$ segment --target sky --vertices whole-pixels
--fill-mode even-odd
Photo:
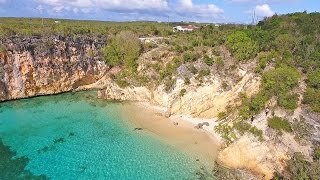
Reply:
[[[282,14],[305,11],[310,12],[320,12],[320,0],[0,0],[0,17],[38,17],[66,19],[81,19],[92,20],[115,21],[140,21],[144,20],[151,21],[187,21],[200,22],[223,23],[251,23],[254,15],[256,21],[276,14]]]

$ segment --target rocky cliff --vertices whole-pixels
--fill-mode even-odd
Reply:
[[[104,76],[108,68],[101,58],[100,48],[106,43],[106,38],[90,37],[80,37],[76,38],[57,36],[51,36],[49,37],[30,37],[26,38],[18,37],[13,37],[0,39],[1,50],[0,53],[0,101],[22,98],[40,95],[54,94],[79,89],[83,86],[94,83]]]

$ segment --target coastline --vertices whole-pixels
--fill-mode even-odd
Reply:
[[[214,119],[206,120],[198,118],[193,118],[188,116],[182,115],[178,115],[172,116],[168,118],[164,115],[166,110],[164,107],[156,106],[150,104],[145,102],[135,102],[131,103],[126,103],[122,105],[122,112],[126,119],[130,120],[137,128],[141,128],[143,131],[151,134],[162,140],[185,153],[189,155],[197,161],[206,165],[212,168],[215,166],[215,162],[217,158],[220,147],[220,140],[213,130],[214,124]],[[195,126],[202,122],[209,122],[209,126],[203,126],[203,129],[196,129]],[[176,122],[179,125],[175,125]]]

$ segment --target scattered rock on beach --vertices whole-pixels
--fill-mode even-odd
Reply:
[[[139,130],[138,131],[144,130],[143,129],[143,128],[134,128],[135,131]]]

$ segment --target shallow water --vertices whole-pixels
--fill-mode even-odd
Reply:
[[[142,131],[133,131],[134,127],[129,120],[120,115],[121,104],[95,99],[95,94],[86,92],[71,93],[53,96],[40,97],[15,101],[0,103],[0,152],[6,155],[1,157],[0,166],[0,179],[13,179],[18,177],[60,179],[145,179],[149,180],[154,179],[164,180],[175,179],[199,179],[199,169],[201,165],[196,163],[192,158],[162,141],[153,137]]]

